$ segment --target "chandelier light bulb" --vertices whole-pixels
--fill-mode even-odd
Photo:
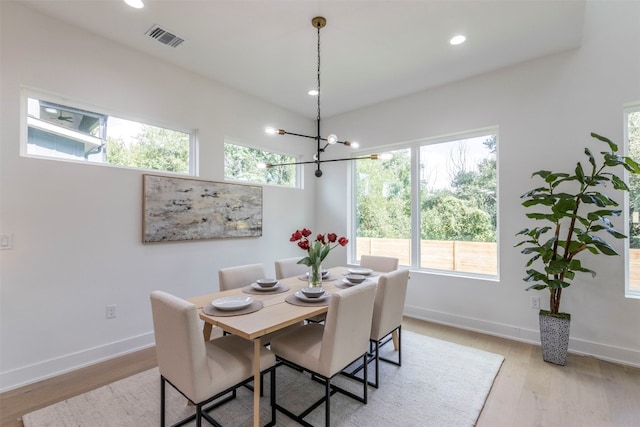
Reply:
[[[457,35],[453,37],[452,37],[449,42],[452,45],[459,45],[465,42],[466,41],[466,37],[463,35]]]
[[[257,166],[258,169],[266,169],[267,167],[266,163],[262,162],[258,162],[256,166]]]
[[[336,143],[338,141],[338,137],[334,134],[329,134],[327,138],[327,143],[332,145]]]
[[[310,96],[317,96],[319,94],[318,90],[314,89],[311,90],[309,90],[308,93]]]
[[[382,153],[379,155],[379,159],[384,161],[392,159],[393,155],[392,153],[386,152],[387,153]]]
[[[357,142],[353,141],[355,142],[350,142],[350,146],[355,149],[359,148],[360,146],[359,142]]]
[[[277,131],[275,128],[271,127],[266,127],[265,129],[265,133],[272,135],[274,135],[278,132]]]
[[[142,0],[124,0],[126,4],[134,8],[139,9],[144,7],[144,4]]]

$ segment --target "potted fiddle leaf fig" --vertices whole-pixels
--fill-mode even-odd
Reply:
[[[596,255],[614,256],[619,254],[604,238],[623,239],[627,237],[615,228],[611,219],[621,214],[618,203],[602,191],[602,189],[628,191],[630,187],[614,171],[623,172],[622,168],[634,174],[640,173],[640,166],[629,157],[618,155],[618,146],[606,137],[591,132],[592,138],[607,144],[608,150],[602,151],[600,160],[586,147],[584,152],[589,163],[584,166],[578,161],[573,174],[543,170],[532,173],[532,177],[542,181],[541,185],[524,194],[522,205],[528,209],[527,218],[541,222],[539,226],[524,229],[516,234],[524,239],[514,246],[523,246],[522,254],[531,255],[526,264],[526,276],[523,280],[532,284],[525,290],[549,290],[549,310],[540,310],[539,317],[543,360],[564,366],[568,349],[570,314],[560,312],[560,303],[563,290],[571,285],[577,273],[587,273],[594,277],[596,273],[582,264],[580,257],[587,252]]]

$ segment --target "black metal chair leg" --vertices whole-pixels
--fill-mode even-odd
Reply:
[[[367,382],[368,369],[367,356],[366,353],[363,357],[364,371],[363,373],[365,381],[363,381],[363,403],[367,405],[368,393],[368,380]],[[376,382],[377,380],[377,368],[376,370]]]
[[[328,378],[325,383],[325,426],[328,427],[330,426],[330,388],[331,390],[330,383],[330,379]]]
[[[161,376],[161,421],[160,423],[161,427],[165,427],[165,386],[166,382],[165,378]]]

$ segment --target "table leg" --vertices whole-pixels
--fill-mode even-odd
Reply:
[[[399,348],[398,331],[398,330],[397,329],[392,332],[392,338],[395,352],[396,350],[397,352]]]
[[[212,329],[213,325],[210,323],[206,322],[204,323],[203,334],[205,342],[209,341],[211,337]]]
[[[260,380],[261,382],[260,368],[261,340],[258,338],[253,340],[254,344],[254,358],[253,363],[254,379],[253,383],[254,391],[254,402],[253,406],[254,410],[253,415],[253,423],[254,427],[260,427],[260,391],[261,387]]]

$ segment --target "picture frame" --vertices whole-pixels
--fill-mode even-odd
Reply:
[[[148,243],[228,238],[258,237],[262,235],[262,186],[211,181],[189,178],[143,174],[143,243]]]

